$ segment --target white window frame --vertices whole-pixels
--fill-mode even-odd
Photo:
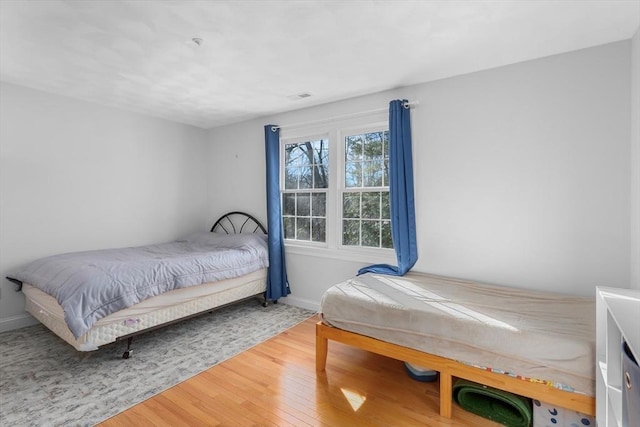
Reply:
[[[397,260],[393,249],[385,248],[359,247],[342,245],[342,195],[344,190],[350,191],[344,184],[345,175],[344,171],[345,161],[344,136],[390,129],[384,114],[373,117],[366,117],[351,123],[318,125],[281,130],[280,143],[280,203],[282,203],[282,192],[284,188],[284,175],[285,145],[327,138],[329,142],[329,186],[327,190],[326,223],[326,242],[319,242],[292,240],[285,240],[285,248],[288,253],[366,263],[385,263],[396,264]]]
[[[336,201],[337,207],[336,216],[338,220],[339,228],[336,232],[338,237],[338,248],[341,250],[348,250],[360,252],[364,254],[387,252],[387,255],[395,255],[395,249],[342,245],[342,231],[343,217],[342,200],[344,192],[350,192],[356,190],[359,192],[375,191],[379,191],[384,188],[388,188],[388,182],[386,187],[345,187],[345,137],[351,135],[389,131],[388,122],[380,122],[362,126],[340,129],[338,132],[339,137],[338,141],[339,168],[338,194],[336,196]]]
[[[327,188],[326,195],[327,204],[325,212],[326,218],[325,242],[315,242],[311,240],[307,241],[301,240],[289,240],[285,239],[285,246],[289,244],[321,248],[328,247],[329,234],[329,219],[330,215],[329,206],[330,200],[334,197],[331,193],[331,183],[333,178],[331,171],[331,141],[327,133],[284,139],[280,137],[280,159],[279,163],[280,189],[280,200],[282,212],[284,212],[284,206],[282,206],[282,195],[285,190],[284,186],[285,178],[285,168],[284,168],[286,152],[285,147],[290,144],[295,144],[324,139],[328,140],[329,152],[329,187]],[[316,192],[311,188],[297,191],[311,193]]]

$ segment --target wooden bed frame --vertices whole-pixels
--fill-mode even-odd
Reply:
[[[556,389],[545,384],[530,382],[499,373],[492,372],[477,368],[449,359],[344,330],[318,322],[316,326],[316,369],[318,373],[325,371],[328,348],[328,339],[395,359],[430,368],[439,372],[440,390],[440,415],[447,418],[451,418],[452,410],[452,377],[461,378],[537,400],[580,412],[589,415],[595,416],[595,397]]]

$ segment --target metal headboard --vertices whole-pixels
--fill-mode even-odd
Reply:
[[[225,214],[218,219],[213,226],[210,231],[213,232],[230,234],[249,233],[257,233],[259,232],[267,234],[266,228],[262,225],[260,221],[251,215],[240,211],[234,211]]]

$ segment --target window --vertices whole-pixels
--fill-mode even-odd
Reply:
[[[381,131],[356,134],[350,134],[344,137],[344,187],[342,191],[342,245],[387,248],[393,248],[391,233],[389,195],[389,175],[388,171],[389,157],[389,135],[387,130]]]
[[[284,149],[284,188],[282,192],[282,207],[285,239],[304,241],[326,242],[326,209],[327,189],[329,184],[328,153],[328,139],[323,139],[285,144]]]
[[[391,233],[389,194],[389,139],[388,124],[376,125],[351,129],[325,129],[321,136],[304,136],[304,131],[299,131],[297,137],[288,139],[282,136],[281,181],[282,206],[285,241],[298,247],[310,247],[356,251],[374,251],[379,254],[394,254]]]

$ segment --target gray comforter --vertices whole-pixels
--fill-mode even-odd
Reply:
[[[137,247],[70,253],[39,259],[10,275],[11,279],[31,284],[56,298],[65,313],[65,319],[72,333],[79,339],[99,319],[151,297],[175,289],[242,276],[268,266],[266,235],[258,234],[240,234],[230,235],[214,233],[197,233],[173,242]]]

